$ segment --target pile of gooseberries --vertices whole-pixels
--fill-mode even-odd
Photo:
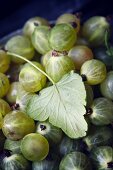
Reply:
[[[113,52],[112,45],[109,39],[110,35],[110,24],[104,16],[95,16],[90,18],[83,23],[77,14],[66,13],[58,17],[54,23],[52,23],[41,17],[35,17],[30,19],[25,23],[21,32],[8,39],[5,43],[0,44],[0,169],[3,170],[113,170],[113,102]],[[50,123],[48,119],[44,121],[36,121],[27,114],[26,109],[26,103],[28,104],[32,96],[36,95],[43,89],[52,85],[52,82],[57,83],[61,80],[64,75],[72,71],[81,76],[86,92],[86,112],[84,116],[88,124],[88,130],[85,137],[74,139],[69,137],[59,128]]]

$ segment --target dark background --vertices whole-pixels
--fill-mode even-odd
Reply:
[[[7,34],[17,29],[22,27],[26,20],[30,18],[31,17],[37,16],[41,16],[48,19],[49,20],[54,20],[61,14],[67,12],[82,12],[82,19],[84,20],[91,16],[96,15],[105,15],[103,16],[112,15],[113,13],[113,0],[67,0],[14,0],[16,1],[8,0],[0,0],[0,37],[2,37]]]

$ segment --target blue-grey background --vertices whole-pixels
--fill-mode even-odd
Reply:
[[[78,12],[78,11],[83,13],[82,18],[84,20],[91,16],[96,15],[105,15],[103,16],[112,15],[113,13],[113,0],[14,0],[16,1],[8,0],[0,0],[0,37],[2,37],[7,34],[17,29],[22,27],[26,20],[34,16],[41,16],[48,19],[49,20],[54,20],[61,14],[67,12]]]

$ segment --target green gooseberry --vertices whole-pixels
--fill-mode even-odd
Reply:
[[[44,159],[45,159],[48,154],[49,150],[49,145],[47,139],[43,136],[39,134],[35,133],[32,133],[27,135],[22,139],[21,146],[21,151],[25,158],[31,161],[40,161]]]
[[[75,64],[75,68],[79,70],[80,70],[80,69],[84,62],[89,60],[93,59],[93,55],[92,50],[88,47],[84,45],[78,45],[69,50],[68,56],[71,57]]]
[[[40,26],[36,27],[32,35],[32,43],[37,52],[39,52],[39,53],[44,55],[45,54],[49,51],[51,50],[51,48],[49,42],[49,37],[50,27],[48,26]]]
[[[107,29],[109,32],[110,26],[110,25],[106,19],[105,17],[101,16],[95,16],[90,18],[85,22],[84,23],[82,29],[82,33],[83,37],[84,37],[88,40],[90,45],[95,46],[93,47],[98,46],[104,44],[105,38],[105,33]]]
[[[36,127],[36,132],[44,136],[45,138],[46,136],[46,138],[51,144],[55,144],[60,143],[60,142],[62,138],[63,134],[61,129],[54,126],[50,123],[48,122],[50,121],[45,121],[43,122],[37,122]]]
[[[23,57],[28,59],[31,60],[34,56],[34,49],[30,40],[28,40],[30,39],[26,37],[21,35],[17,35],[8,40],[5,46],[5,49],[12,53],[13,53],[23,56]],[[15,63],[20,64],[25,63],[25,61],[16,57],[12,56],[11,57],[11,61]]]
[[[0,98],[4,97],[7,93],[9,89],[10,85],[9,80],[6,75],[0,72]]]
[[[10,85],[10,87],[6,96],[7,101],[12,104],[16,103],[16,100],[18,89],[20,85],[20,83],[18,82],[12,82]]]
[[[10,64],[10,58],[6,53],[5,51],[1,50],[0,51],[0,71],[1,73],[5,73],[9,68]]]
[[[3,122],[2,126],[2,130],[5,136],[10,139],[13,140],[19,140],[21,139],[26,135],[35,131],[35,124],[33,119],[28,116],[28,115],[21,111],[13,111],[11,112],[5,116]]]
[[[3,117],[4,116],[10,112],[11,110],[10,106],[9,105],[5,100],[1,99],[0,100],[0,113]]]
[[[22,152],[20,150],[21,140],[14,141],[9,139],[6,139],[4,145],[4,149],[11,151],[12,156],[14,154],[19,154]]]
[[[26,160],[22,154],[15,154],[11,155],[10,151],[6,150],[5,151],[4,150],[2,154],[3,156],[1,163],[0,161],[0,165],[2,169],[3,170],[10,170],[8,169],[13,170],[30,170],[30,164],[28,160]]]
[[[84,63],[81,68],[80,72],[82,76],[84,81],[85,81],[90,85],[96,85],[101,83],[106,77],[106,73],[107,75],[106,71],[106,67],[104,63],[96,59],[91,59],[93,60],[89,60]]]
[[[113,121],[113,105],[112,101],[108,99],[103,97],[98,97],[100,98],[96,98],[93,102],[90,108],[91,108],[92,111],[90,115],[89,116],[91,122],[95,125],[99,125],[99,126],[111,124]]]
[[[71,25],[66,23],[61,23],[63,24],[59,24],[53,27],[50,32],[49,37],[49,41],[51,46],[53,50],[60,51],[67,51],[71,49],[74,45],[77,39],[77,35],[76,31]]]
[[[96,127],[98,126],[91,126],[86,137],[83,138],[83,140],[86,146],[87,150],[89,150],[89,151],[93,149],[91,148],[96,148],[98,146],[112,145],[113,141],[113,133],[111,128],[106,126]]]
[[[26,22],[24,25],[23,29],[23,33],[24,35],[29,37],[30,39],[32,35],[32,34],[34,31],[34,30],[37,26],[44,25],[49,26],[49,22],[45,19],[41,17],[33,17],[35,18],[31,18],[27,21]]]
[[[101,146],[99,147],[98,147],[92,150],[91,154],[91,158],[95,169],[98,170],[112,170],[113,168],[113,148],[109,146]]]
[[[100,85],[100,89],[103,96],[108,98],[112,100],[113,100],[113,71],[111,71],[107,73],[107,77],[106,78]]]
[[[80,17],[77,17],[76,13],[75,15],[70,13],[66,13],[61,15],[57,18],[56,23],[56,24],[67,23],[71,24],[75,29],[77,32],[77,34],[80,30]]]
[[[46,76],[44,75],[39,71],[28,63],[27,62],[21,70],[19,76],[19,81],[20,83],[26,91],[31,92],[36,92],[42,89],[42,87],[43,89],[46,83]],[[33,64],[34,64],[39,68],[44,71],[44,70],[43,66],[40,63],[33,61],[32,60]]]
[[[73,152],[72,152],[66,155],[61,161],[59,168],[59,170],[70,170],[68,169],[73,170],[92,170],[91,163],[90,165],[90,160],[88,158],[85,154],[81,152],[75,152],[77,151]]]
[[[41,57],[41,64],[45,67],[48,61],[52,55],[53,50],[50,51],[46,53],[46,54]]]
[[[70,71],[75,69],[75,66],[73,60],[65,54],[60,52],[53,51],[52,54],[52,55],[45,66],[46,73],[56,82],[58,82],[66,73],[70,72]]]
[[[59,147],[60,155],[63,156],[67,155],[69,153],[76,151],[82,151],[83,149],[82,145],[82,141],[79,139],[75,139],[77,140],[69,138],[68,136],[64,136],[61,142],[60,143]]]

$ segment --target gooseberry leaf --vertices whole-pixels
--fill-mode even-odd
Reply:
[[[27,109],[27,114],[35,120],[44,121],[49,118],[49,122],[55,126],[60,128],[71,138],[77,138],[82,137],[86,135],[87,128],[87,124],[84,118],[84,115],[86,111],[85,108],[86,100],[86,93],[85,89],[84,84],[80,75],[71,71],[71,72],[65,75],[60,81],[53,85],[42,90],[39,95],[35,95],[33,96],[28,104]]]

